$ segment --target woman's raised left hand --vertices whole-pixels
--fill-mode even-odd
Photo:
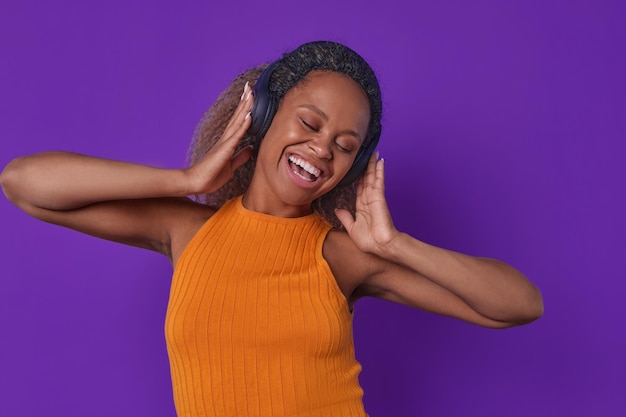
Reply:
[[[381,255],[387,250],[399,233],[393,223],[384,194],[384,159],[378,159],[378,153],[374,153],[370,158],[366,172],[357,184],[356,211],[354,219],[349,211],[344,209],[337,209],[336,214],[353,241],[362,251]]]

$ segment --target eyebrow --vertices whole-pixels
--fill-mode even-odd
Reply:
[[[299,106],[299,108],[304,108],[312,111],[316,113],[326,121],[330,120],[329,119],[328,115],[322,110],[319,108],[313,105],[309,104],[304,104]],[[362,143],[362,139],[360,134],[354,130],[353,130],[347,129],[349,130],[342,131],[341,133],[353,136],[361,143]]]

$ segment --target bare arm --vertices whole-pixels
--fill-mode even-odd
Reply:
[[[17,158],[8,165],[0,176],[0,182],[8,199],[24,211],[35,218],[109,240],[141,247],[169,254],[170,229],[172,216],[168,214],[188,206],[183,203],[184,198],[163,198],[182,196],[188,183],[183,170],[168,170],[68,153],[52,152]]]
[[[30,213],[39,209],[58,211],[76,210],[94,203],[107,201],[166,197],[181,197],[191,194],[192,190],[185,171],[154,168],[137,164],[103,159],[78,154],[58,152],[50,152],[17,158],[9,163],[0,176],[0,182],[7,198],[19,207]]]
[[[196,210],[184,196],[212,191],[222,186],[235,170],[249,159],[252,150],[248,149],[235,153],[235,149],[249,126],[250,120],[246,115],[252,103],[252,95],[246,94],[242,99],[223,136],[202,161],[190,168],[169,170],[69,153],[51,152],[17,158],[8,164],[0,176],[0,183],[7,198],[23,210],[37,218],[107,239],[153,249],[168,254],[172,230],[180,220],[180,209]]]
[[[384,193],[383,161],[378,161],[374,155],[370,161],[366,175],[358,186],[357,216],[355,220],[345,210],[337,213],[353,241],[360,250],[386,262],[379,263],[379,267],[362,282],[362,291],[387,299],[438,313],[452,316],[489,327],[505,327],[527,323],[540,317],[543,312],[543,304],[540,292],[519,271],[499,261],[469,256],[429,245],[395,229],[387,208]]]

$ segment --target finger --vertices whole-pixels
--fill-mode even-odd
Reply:
[[[215,143],[214,150],[218,152],[225,152],[233,157],[236,149],[241,142],[249,128],[251,123],[251,118],[247,112],[247,115],[238,115],[240,120],[232,119],[240,124],[235,126],[231,125],[227,130],[225,130],[221,138]]]
[[[368,199],[368,190],[373,186],[374,180],[372,177],[372,161],[375,160],[375,156],[371,154],[365,173],[359,180],[357,184],[356,191],[356,198],[357,196],[356,204],[357,210],[362,208],[367,205]]]
[[[378,158],[378,153],[374,152],[369,159],[365,176],[365,187],[372,187],[375,185],[376,175],[376,162]]]
[[[247,81],[243,89],[240,100],[231,117],[227,126],[228,127],[233,125],[235,120],[240,116],[241,116],[243,111],[246,107],[246,103],[251,91]]]
[[[251,157],[253,153],[251,146],[247,146],[236,153],[233,157],[231,161],[233,171],[237,169],[248,161]]]
[[[252,89],[250,87],[248,83],[246,83],[239,103],[228,123],[220,140],[226,140],[231,139],[233,135],[237,135],[242,134],[241,131],[245,132],[248,128],[250,123],[250,118],[249,114],[252,107],[253,101]]]
[[[250,112],[249,111],[240,115],[235,119],[235,123],[229,130],[224,132],[223,138],[227,141],[234,141],[238,143],[248,130],[250,126],[252,121]]]
[[[376,162],[376,187],[380,189],[380,190],[384,192],[385,185],[384,184],[384,161],[383,157]]]
[[[335,209],[335,214],[339,220],[346,230],[347,231],[349,231],[352,227],[355,221],[351,214],[348,210],[344,209]]]
[[[356,193],[358,197],[361,193],[362,193],[365,179],[365,175],[364,173],[356,182]]]

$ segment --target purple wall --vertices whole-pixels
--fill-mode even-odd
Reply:
[[[380,151],[387,161],[388,198],[397,226],[428,242],[475,255],[493,256],[515,265],[543,290],[546,307],[545,317],[530,326],[503,331],[488,330],[372,299],[357,303],[355,334],[367,409],[372,416],[521,416],[626,416],[625,252],[625,150],[626,112],[625,7],[618,1],[406,1],[320,0],[313,2],[176,2],[138,0],[37,2],[28,0],[0,3],[0,165],[21,154],[58,149],[169,167],[182,166],[195,122],[234,75],[248,66],[269,60],[307,40],[329,38],[347,43],[368,59],[380,76],[386,108]],[[163,329],[171,268],[159,255],[98,240],[35,221],[0,198],[0,416],[23,417],[58,416],[103,416],[174,417]]]

